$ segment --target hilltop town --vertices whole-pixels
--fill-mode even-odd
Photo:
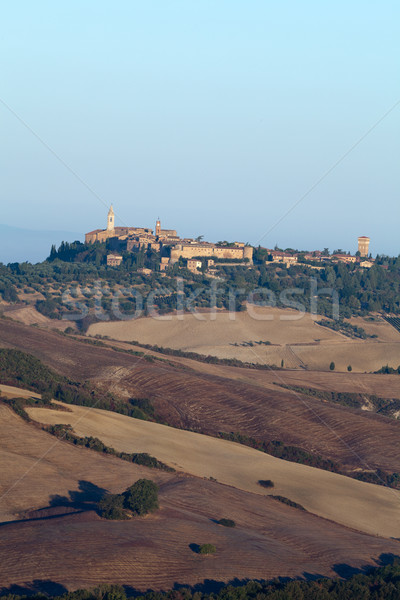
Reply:
[[[201,241],[201,238],[193,239],[179,237],[176,230],[162,229],[160,219],[157,220],[154,232],[151,228],[137,227],[121,227],[115,226],[115,214],[111,205],[107,218],[107,226],[105,230],[98,229],[85,234],[85,244],[110,241],[110,246],[117,251],[135,252],[141,249],[151,249],[161,254],[160,271],[164,271],[170,266],[178,262],[179,258],[187,259],[187,267],[191,270],[196,270],[202,266],[202,262],[197,259],[201,258],[207,260],[207,269],[213,268],[214,262],[213,258],[220,259],[233,259],[251,264],[253,259],[253,248],[240,242],[229,244],[225,242],[215,244]],[[118,266],[122,261],[123,257],[117,254],[112,253],[107,256],[107,265],[112,266]]]
[[[215,262],[220,263],[224,261],[233,261],[237,264],[248,266],[253,264],[253,247],[242,242],[223,242],[213,243],[202,240],[202,236],[195,239],[191,238],[181,238],[174,229],[162,229],[160,219],[157,219],[154,231],[150,228],[131,226],[115,226],[115,213],[111,205],[107,217],[107,227],[103,229],[97,229],[85,234],[85,244],[108,243],[111,252],[107,255],[107,266],[119,266],[123,260],[122,252],[132,253],[150,249],[160,254],[159,269],[162,273],[182,259],[189,271],[196,272],[205,267],[205,271],[211,274],[215,272]],[[355,256],[341,251],[337,251],[330,255],[328,249],[303,252],[276,249],[260,248],[266,263],[279,263],[283,266],[289,267],[299,262],[310,262],[314,269],[322,269],[327,262],[339,262],[348,264],[357,263],[363,268],[370,268],[375,262],[369,254],[369,248],[370,238],[361,235],[358,239],[358,250]]]

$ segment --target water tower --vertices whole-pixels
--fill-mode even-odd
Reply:
[[[368,257],[369,253],[369,248],[370,238],[365,236],[362,236],[358,238],[358,250],[360,254],[361,257]]]

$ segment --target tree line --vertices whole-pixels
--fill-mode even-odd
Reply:
[[[400,596],[400,565],[398,557],[391,557],[390,564],[385,566],[373,567],[357,572],[347,579],[335,578],[319,578],[310,581],[302,580],[247,581],[220,585],[219,590],[214,592],[205,591],[203,586],[196,586],[197,589],[175,586],[173,590],[162,592],[149,591],[145,593],[133,591],[136,600],[398,600]],[[34,595],[20,595],[10,594],[3,590],[3,600],[126,600],[132,593],[131,589],[115,585],[102,585],[92,589],[82,589],[56,596],[40,594]],[[382,556],[383,561],[389,557]]]

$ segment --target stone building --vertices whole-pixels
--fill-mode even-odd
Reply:
[[[123,257],[120,255],[114,254],[111,254],[107,255],[107,266],[118,266],[122,263]]]
[[[160,271],[166,271],[169,266],[170,259],[169,258],[164,256],[165,257],[161,257],[160,267]]]
[[[360,236],[358,239],[358,253],[359,251],[361,257],[368,257],[369,253],[369,248],[370,238],[366,236]]]
[[[199,269],[201,269],[202,265],[202,261],[197,259],[189,259],[187,262],[187,267],[191,272],[198,273]]]
[[[162,241],[163,239],[164,241],[171,240],[178,240],[180,239],[178,235],[176,230],[164,229],[161,228],[161,224],[160,219],[157,219],[156,223],[155,232],[155,236],[158,240]]]
[[[155,233],[151,228],[129,227],[116,227],[113,208],[111,205],[107,218],[107,229],[97,229],[86,234],[84,239],[87,244],[112,240],[112,251],[117,252],[125,251],[136,252],[144,248],[153,250],[162,254],[160,269],[165,270],[168,266],[178,262],[179,258],[192,259],[206,257],[210,259],[237,259],[252,264],[253,258],[253,247],[238,242],[227,245],[220,245],[188,239],[181,239],[177,234],[177,230],[167,229],[162,229],[160,219],[156,220]]]
[[[131,227],[115,227],[115,215],[113,210],[113,206],[111,206],[107,218],[107,225],[106,229],[97,229],[85,234],[85,243],[88,244],[98,242],[105,242],[109,239],[115,238],[121,240],[125,240],[130,237],[148,235],[152,235],[153,231],[149,228]]]
[[[333,254],[331,258],[332,261],[340,262],[348,264],[357,262],[357,257],[347,254]]]
[[[236,243],[231,246],[220,246],[215,244],[204,242],[193,242],[191,243],[178,243],[171,248],[171,263],[173,264],[178,261],[180,257],[187,259],[206,257],[212,257],[220,259],[234,259],[243,260],[247,259],[251,265],[253,258],[253,248],[250,246],[246,246],[242,243]]]
[[[368,269],[375,265],[373,260],[364,260],[359,263],[359,266],[362,268],[368,268]]]
[[[274,250],[270,251],[271,258],[272,256],[272,260],[266,260],[266,265],[270,264],[271,262],[276,263],[283,263],[287,267],[297,263],[298,259],[297,255],[294,255],[287,252]]]

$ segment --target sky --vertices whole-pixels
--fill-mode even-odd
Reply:
[[[358,235],[371,236],[371,253],[400,254],[399,218],[400,92],[400,4],[395,0],[345,2],[244,0],[74,0],[44,1],[17,0],[3,4],[0,26],[0,173],[0,225],[40,231],[68,231],[82,239],[85,231],[105,227],[109,204],[114,204],[116,224],[153,227],[158,216],[164,228],[175,228],[182,237],[203,235],[209,241],[236,240],[269,247],[320,248],[355,250]],[[33,255],[31,238],[21,236],[21,250],[29,260]]]

